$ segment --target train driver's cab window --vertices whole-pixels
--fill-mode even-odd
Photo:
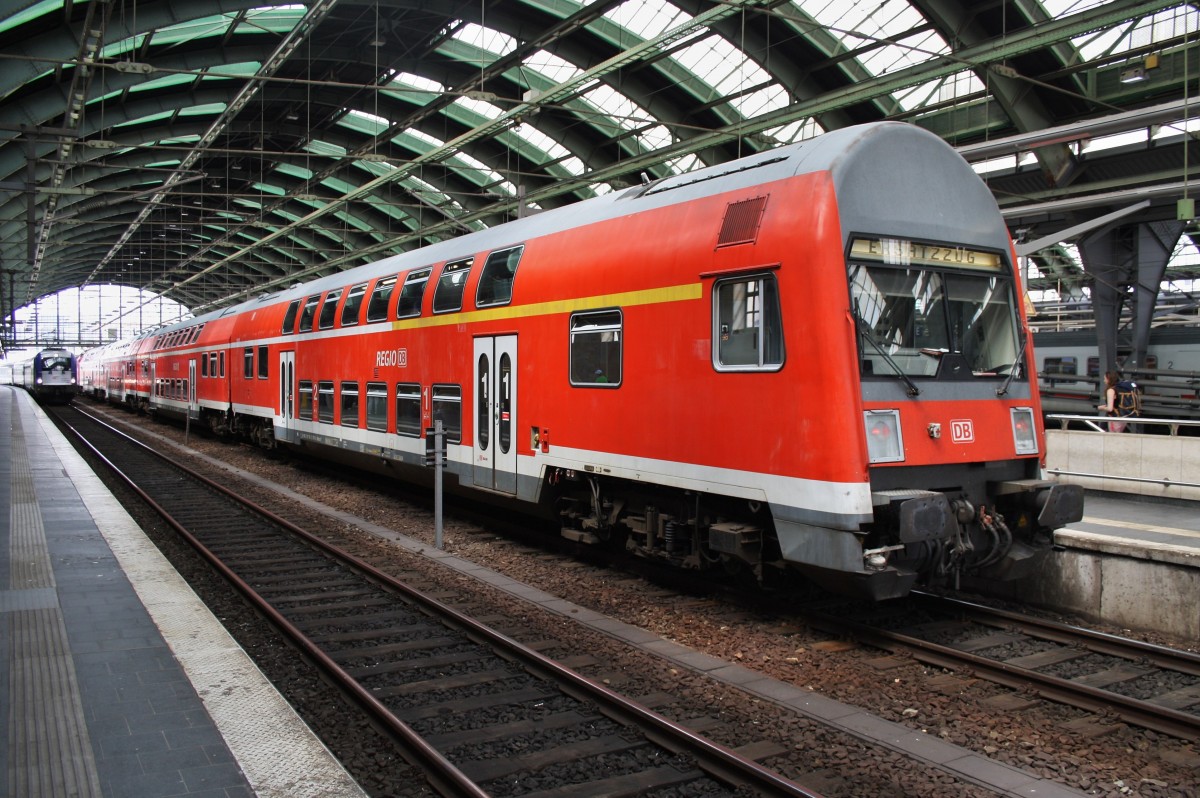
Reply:
[[[406,436],[419,437],[422,431],[421,418],[421,388],[419,384],[408,384],[402,383],[397,385],[396,401],[397,413],[397,434]]]
[[[434,421],[440,419],[443,424],[443,430],[446,443],[461,443],[461,387],[457,385],[432,385],[432,412]]]
[[[751,277],[743,277],[718,281],[714,287],[714,364],[717,369],[725,371],[778,370],[782,365],[784,357],[782,318],[776,280],[770,273]]]
[[[347,295],[341,314],[341,326],[345,327],[358,324],[361,305],[366,289],[366,282],[352,287],[351,287]]]
[[[359,427],[359,385],[355,382],[341,382],[341,426]]]
[[[296,299],[291,302],[286,310],[282,325],[282,333],[286,335],[294,334],[295,330],[295,322],[299,311],[300,299]]]
[[[299,382],[298,397],[298,417],[307,421],[311,421],[313,417],[314,398],[313,383],[309,380],[303,380]]]
[[[621,311],[615,309],[595,312],[574,313],[570,319],[570,384],[577,386],[604,387],[618,387],[622,379],[623,318]]]
[[[388,306],[397,280],[394,276],[379,280],[372,292],[367,311],[367,322],[373,322],[386,321]]]
[[[318,421],[332,424],[334,417],[334,385],[332,381],[318,381],[317,399]]]
[[[406,277],[397,303],[396,314],[397,319],[421,316],[423,295],[432,271],[430,267],[413,270]]]
[[[337,289],[329,292],[326,297],[322,305],[318,320],[318,329],[329,329],[333,327],[336,316],[337,305],[342,293],[342,289]]]
[[[257,375],[259,379],[269,379],[269,347],[264,345],[258,347],[258,362]]]
[[[494,252],[488,257],[482,270],[477,291],[476,306],[481,307],[507,304],[511,301],[514,277],[523,251],[523,246],[520,246]]]
[[[1014,368],[1020,370],[1017,319],[1011,281],[990,269],[979,268],[977,273],[959,273],[911,265],[851,263],[850,270],[852,310],[858,328],[864,375],[889,378],[900,376],[937,377],[945,379],[1001,378]],[[942,362],[953,362],[965,367],[941,370]]]
[[[306,298],[301,315],[299,329],[300,332],[308,332],[312,330],[317,307],[320,298],[319,294]]]
[[[367,429],[374,431],[386,431],[388,419],[388,391],[386,383],[368,382],[366,386],[366,405]]]
[[[457,311],[462,308],[462,299],[467,279],[473,262],[471,258],[447,263],[444,267],[438,281],[433,300],[433,313],[443,313]]]
[[[244,369],[244,373],[243,375],[245,379],[251,379],[254,375],[254,347],[245,347],[243,351]]]

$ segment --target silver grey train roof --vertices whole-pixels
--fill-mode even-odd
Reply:
[[[970,167],[945,141],[919,127],[898,122],[879,122],[839,129],[813,139],[552,210],[401,254],[257,298],[160,329],[156,333],[179,329],[256,307],[294,299],[412,269],[512,246],[554,232],[808,173],[827,171],[832,173],[845,242],[853,232],[916,238],[944,243],[963,242],[1007,252],[1009,236],[991,193]],[[918,201],[922,216],[913,219],[913,201]]]

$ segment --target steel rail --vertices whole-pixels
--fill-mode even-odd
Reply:
[[[1093,652],[1134,660],[1144,660],[1160,668],[1200,677],[1200,653],[1176,649],[1066,624],[989,607],[960,599],[940,596],[914,590],[909,595],[919,601],[936,605],[940,604],[982,623],[1004,623],[1029,632],[1032,636],[1070,645],[1082,645]]]
[[[240,503],[339,561],[346,562],[381,584],[413,601],[485,644],[504,651],[526,667],[543,674],[577,698],[593,701],[601,712],[619,722],[632,724],[646,733],[649,739],[669,750],[686,753],[695,758],[698,768],[729,784],[751,786],[758,795],[785,798],[822,798],[821,794],[808,789],[742,755],[699,734],[590,679],[400,581],[366,561],[341,550],[278,515],[247,500],[230,489],[170,459],[83,410],[77,411],[222,494]],[[171,523],[207,559],[274,622],[280,624],[307,653],[348,680],[350,692],[373,711],[388,717],[387,725],[439,769],[448,768],[445,774],[452,787],[465,789],[468,784],[473,791],[446,793],[450,795],[486,796],[456,768],[358,684],[231,571],[200,543],[180,527],[125,475],[97,452],[100,458]]]
[[[920,662],[952,670],[968,668],[984,679],[1021,691],[1032,692],[1052,701],[1102,714],[1111,713],[1134,725],[1183,739],[1200,740],[1200,716],[1172,709],[1025,668],[900,633],[876,628],[842,617],[829,616],[819,612],[805,613],[806,622],[829,633],[850,637],[877,648],[908,654]]]
[[[112,472],[156,512],[247,599],[255,609],[264,615],[301,651],[314,662],[337,687],[355,700],[385,729],[403,744],[411,756],[413,765],[422,769],[432,785],[446,798],[487,798],[487,794],[427,742],[360,685],[294,625],[290,622],[226,565],[120,468],[88,441],[78,429],[60,418],[60,422]],[[291,531],[301,531],[292,524],[202,475],[175,462],[89,413],[75,408],[78,412],[155,457],[169,463],[206,486],[240,502],[244,506],[271,521],[283,525]]]

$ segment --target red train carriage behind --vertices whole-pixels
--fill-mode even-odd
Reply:
[[[433,245],[160,330],[145,351],[152,379],[151,410],[190,415],[215,429],[427,483],[424,432],[440,419],[448,435],[450,487],[558,515],[564,535],[582,542],[612,544],[687,568],[746,569],[763,579],[775,569],[796,568],[830,588],[882,598],[904,595],[917,581],[943,582],[963,573],[1014,579],[1049,549],[1052,529],[1082,516],[1081,492],[1042,480],[1043,436],[1019,285],[1006,228],[990,193],[959,155],[930,133],[896,122],[850,128],[724,165],[662,180]]]

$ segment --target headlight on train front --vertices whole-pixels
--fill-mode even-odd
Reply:
[[[1033,412],[1032,408],[1011,408],[1010,413],[1016,453],[1021,455],[1038,454],[1038,446]]]
[[[899,462],[904,460],[903,445],[900,429],[898,410],[864,410],[864,422],[868,446],[869,463]]]

